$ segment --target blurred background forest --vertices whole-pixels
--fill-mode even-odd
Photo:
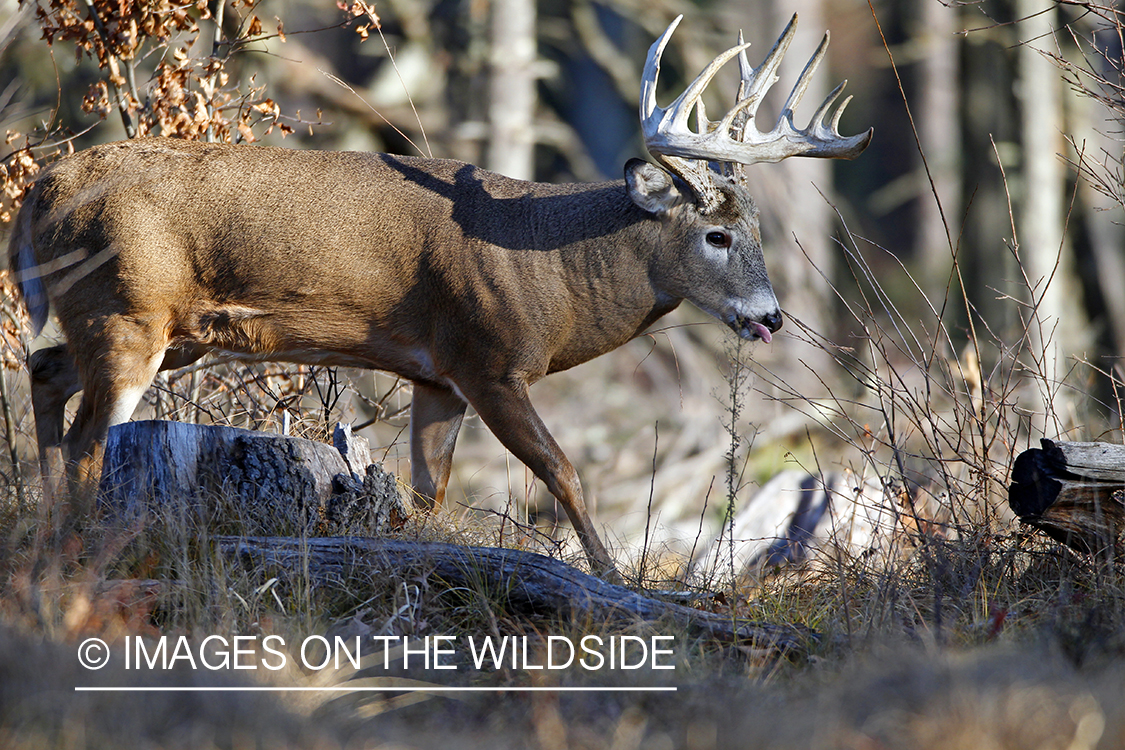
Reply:
[[[801,16],[798,33],[764,113],[775,113],[826,28],[833,34],[828,56],[795,118],[802,126],[830,88],[845,77],[853,99],[840,125],[844,135],[875,127],[873,145],[854,163],[799,159],[748,168],[750,187],[762,211],[767,263],[788,321],[772,345],[739,346],[720,325],[687,306],[620,351],[538,385],[532,398],[583,476],[588,496],[614,545],[634,549],[649,524],[660,542],[683,547],[718,526],[728,495],[748,495],[783,468],[877,474],[892,468],[910,485],[925,486],[970,452],[989,459],[966,470],[992,503],[1015,453],[1043,437],[1120,440],[1125,320],[1125,231],[1123,227],[1121,6],[1047,0],[916,1],[866,0],[651,0],[389,0],[369,6],[293,0],[180,3],[176,0],[0,0],[0,125],[10,133],[1,153],[5,220],[37,171],[59,153],[138,134],[262,142],[293,148],[376,150],[462,159],[519,178],[558,182],[618,179],[627,158],[645,155],[637,114],[640,73],[647,48],[677,13],[686,15],[667,56],[660,97],[666,103],[742,30],[757,64],[795,11]],[[404,433],[410,390],[387,375],[209,367],[165,375],[146,399],[148,413],[278,429],[287,414],[328,422],[332,407],[363,428],[389,469],[408,477]],[[549,495],[474,421],[467,423],[456,458],[454,499],[502,508],[511,501],[550,516]],[[3,382],[9,487],[34,476],[34,428],[21,361],[32,341],[6,286]],[[925,417],[949,409],[952,435],[979,428],[979,443],[935,437]],[[736,73],[726,70],[709,92],[712,111],[731,105]],[[896,408],[912,410],[904,432]]]

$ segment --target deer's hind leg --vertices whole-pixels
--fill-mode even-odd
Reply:
[[[80,376],[74,360],[65,345],[57,345],[39,350],[31,354],[28,364],[30,375],[32,402],[35,420],[37,441],[44,495],[47,501],[58,494],[59,484],[63,479],[65,472],[62,450],[64,431],[65,407],[70,398],[82,389]]]
[[[82,389],[80,376],[74,360],[64,344],[35,351],[29,358],[29,364],[32,399],[36,425],[37,441],[40,452],[47,448],[60,446],[63,440],[65,407],[70,398]]]
[[[164,321],[155,318],[114,315],[86,323],[79,332],[67,331],[70,351],[83,353],[76,365],[82,383],[82,398],[73,422],[64,440],[72,500],[90,507],[100,482],[105,440],[111,426],[128,421],[162,364],[168,341]]]

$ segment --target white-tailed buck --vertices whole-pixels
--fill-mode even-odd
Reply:
[[[110,426],[128,420],[158,370],[186,365],[211,351],[248,359],[372,368],[396,373],[414,382],[411,428],[412,483],[420,496],[441,504],[450,472],[454,444],[467,404],[562,503],[595,569],[612,574],[613,565],[586,510],[577,474],[529,401],[528,387],[545,375],[581,364],[628,342],[686,299],[748,339],[769,341],[783,322],[763,261],[757,211],[737,166],[798,156],[853,158],[867,146],[871,132],[844,138],[838,131],[840,86],[827,97],[804,130],[793,126],[793,111],[825,51],[827,35],[792,91],[774,128],[761,133],[754,117],[795,31],[795,17],[759,68],[749,66],[742,43],[718,56],[668,109],[655,101],[661,55],[679,18],[650,49],[643,76],[640,111],[646,145],[661,166],[631,159],[623,180],[594,184],[541,184],[518,181],[461,162],[370,153],[336,153],[152,139],[113,143],[77,153],[46,170],[27,195],[10,240],[9,255],[37,333],[53,306],[68,343],[36,351],[29,359],[40,456],[62,451],[77,483],[100,476],[101,451]],[[718,70],[737,55],[742,73],[737,103],[718,123],[707,119],[700,96]],[[64,440],[64,405],[81,389],[81,404]]]

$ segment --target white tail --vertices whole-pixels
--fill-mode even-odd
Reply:
[[[750,339],[770,340],[782,318],[765,269],[754,203],[740,182],[715,174],[701,187],[699,160],[727,161],[726,146],[711,153],[676,145],[674,134],[664,137],[657,152],[688,185],[666,170],[635,159],[626,164],[624,181],[574,185],[523,183],[459,162],[375,154],[301,151],[151,139],[109,144],[83,151],[49,168],[31,189],[10,242],[9,255],[37,329],[46,319],[48,297],[68,343],[38,351],[30,359],[40,457],[64,449],[78,485],[100,475],[100,454],[109,426],[128,420],[158,370],[186,365],[212,350],[252,359],[374,368],[397,373],[415,382],[411,421],[412,482],[419,496],[440,503],[445,493],[456,436],[469,403],[509,450],[534,472],[563,504],[595,568],[611,574],[614,566],[587,514],[577,474],[531,405],[528,387],[547,374],[574,366],[620,346],[687,299]],[[64,440],[64,405],[81,389],[82,403]],[[713,73],[710,67],[685,96],[689,107]],[[847,149],[815,155],[855,156],[870,135]],[[650,102],[658,56],[652,74],[641,101]],[[764,85],[751,78],[750,90],[763,93]],[[763,68],[776,68],[776,49]]]

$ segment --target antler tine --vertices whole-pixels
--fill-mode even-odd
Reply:
[[[791,119],[792,111],[797,107],[808,87],[815,72],[826,52],[830,37],[827,31],[813,55],[806,64],[796,83],[788,96],[781,112],[789,114]]]
[[[811,131],[815,139],[819,141],[838,141],[849,145],[839,145],[840,158],[855,158],[868,146],[872,133],[870,129],[865,133],[847,138],[841,136],[838,130],[839,122],[844,110],[853,97],[847,96],[835,110],[829,123],[824,122],[825,117],[841,94],[847,82],[845,79],[827,96],[814,115],[806,131]],[[810,152],[806,155],[820,155]]]
[[[720,164],[774,162],[793,156],[810,156],[830,158],[853,158],[865,149],[873,135],[871,130],[856,136],[844,137],[837,131],[840,117],[850,98],[845,100],[825,122],[843,87],[839,85],[822,103],[805,129],[797,129],[793,123],[793,109],[798,105],[826,52],[830,37],[827,33],[805,67],[789,95],[776,125],[767,132],[760,132],[754,123],[757,110],[765,94],[778,79],[777,70],[796,33],[797,14],[792,19],[757,69],[750,65],[745,51],[750,45],[744,42],[741,33],[737,45],[716,57],[669,107],[663,109],[656,104],[656,88],[662,54],[682,16],[676,18],[649,50],[643,74],[640,113],[646,146],[659,161],[672,168],[696,190],[697,196],[704,206],[715,206],[721,198],[703,195],[711,184],[708,161]],[[701,97],[703,92],[722,66],[735,56],[739,58],[740,80],[737,102],[718,123],[707,119]],[[692,130],[687,123],[693,109],[696,113],[696,129]]]
[[[649,59],[646,63],[643,79],[641,117],[643,122],[651,121],[662,126],[666,120],[668,124],[682,127],[686,122],[692,109],[702,104],[701,96],[718,71],[732,58],[751,45],[744,44],[726,51],[717,56],[696,78],[682,94],[667,108],[659,107],[656,103],[655,92],[660,66],[660,59],[668,33],[650,48]],[[668,30],[674,29],[675,23]]]
[[[735,101],[739,101],[746,98],[749,79],[751,79],[754,69],[749,63],[745,48],[739,53],[738,58],[740,77],[740,82]],[[737,44],[739,46],[745,44],[744,36],[741,28],[738,33]]]
[[[640,116],[643,124],[658,108],[656,102],[656,90],[660,69],[660,64],[663,52],[672,34],[684,16],[681,14],[674,19],[665,31],[650,47],[643,70],[642,75],[640,105]]]
[[[738,58],[740,77],[739,87],[736,96],[736,102],[745,99],[749,93],[749,86],[752,80],[754,69],[749,63],[745,49],[739,53]],[[737,45],[741,46],[745,43],[742,30],[740,29],[738,34]]]
[[[740,99],[755,97],[759,103],[768,91],[779,79],[777,72],[782,60],[795,36],[798,16],[795,12],[780,36],[763,61],[756,69],[751,67],[743,51],[740,60],[740,76],[742,80],[740,87]],[[740,31],[739,39],[743,38]]]
[[[744,48],[738,56],[740,79],[738,89],[736,93],[736,102],[748,101],[753,78],[754,69],[750,64]],[[730,123],[730,134],[741,139],[746,124],[751,118],[745,108],[737,109],[737,113]],[[745,179],[743,165],[736,163],[727,163],[720,166],[723,174],[732,177],[740,183]],[[737,45],[743,45],[745,42],[742,30],[740,28],[737,40]]]

